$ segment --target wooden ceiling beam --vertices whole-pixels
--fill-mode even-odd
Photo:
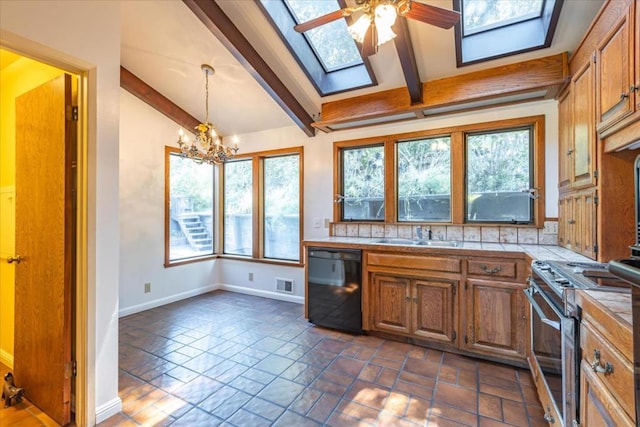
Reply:
[[[145,82],[125,68],[120,66],[120,86],[156,110],[175,122],[182,127],[191,131],[201,122],[182,109]]]
[[[406,19],[397,19],[393,27],[396,36],[394,42],[399,58],[412,105],[422,103],[423,99],[422,83],[419,76],[416,59]]]
[[[308,136],[315,136],[316,131],[312,124],[314,120],[306,111],[276,74],[268,65],[214,0],[182,0],[205,26],[245,68],[284,111]]]
[[[413,118],[418,117],[421,113],[427,116],[460,111],[472,108],[483,108],[517,102],[526,102],[513,97],[525,94],[541,91],[546,93],[528,101],[546,98],[548,92],[557,93],[557,89],[566,83],[569,76],[568,59],[567,52],[555,55],[521,62],[422,83],[422,102],[413,105],[407,88],[403,87],[325,103],[322,106],[322,121],[314,123],[317,128],[326,131],[331,130],[333,126],[347,124],[351,122],[363,122],[369,125],[373,119],[399,115],[405,113],[414,113]]]

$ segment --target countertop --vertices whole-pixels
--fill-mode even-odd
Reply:
[[[334,236],[321,238],[303,240],[303,246],[322,246],[355,248],[373,250],[386,250],[413,253],[459,255],[478,255],[478,252],[489,252],[496,256],[519,257],[524,253],[533,260],[552,260],[586,262],[594,262],[593,260],[569,250],[555,245],[513,244],[490,242],[474,242],[464,241],[460,247],[433,247],[402,244],[375,243],[382,238],[344,237]]]
[[[631,334],[633,321],[632,317],[631,292],[614,292],[594,290],[578,290],[578,304],[583,305],[583,299],[588,299],[593,304],[599,307],[608,315],[620,323],[626,330],[627,328]]]

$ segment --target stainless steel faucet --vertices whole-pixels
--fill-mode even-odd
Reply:
[[[422,226],[418,226],[417,228],[416,226],[416,234],[419,240],[422,240],[423,238],[423,228]],[[430,240],[432,239],[432,232],[431,228],[428,228],[427,231],[427,239]]]

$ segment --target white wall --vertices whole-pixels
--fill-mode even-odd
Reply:
[[[88,283],[87,296],[89,307],[87,325],[92,328],[89,341],[96,347],[91,349],[87,368],[88,372],[89,424],[95,423],[94,412],[101,416],[107,416],[120,409],[117,384],[118,374],[118,270],[119,266],[118,179],[119,66],[120,60],[120,1],[25,1],[1,0],[0,5],[0,40],[2,44],[32,55],[45,62],[49,60],[70,65],[77,70],[88,70],[90,86],[88,116],[88,242]]]
[[[120,89],[120,281],[120,315],[127,315],[211,290],[218,281],[215,270],[216,261],[212,260],[165,268],[163,264],[164,256],[164,180],[165,164],[164,145],[175,145],[179,126],[123,89]],[[151,282],[151,293],[144,293],[144,285]]]

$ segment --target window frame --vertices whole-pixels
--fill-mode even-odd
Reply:
[[[180,151],[178,147],[165,146],[165,168],[164,197],[164,208],[165,212],[164,219],[164,267],[166,268],[178,266],[186,264],[214,259],[217,257],[216,248],[216,241],[219,233],[216,224],[216,199],[215,195],[216,185],[216,169],[214,165],[212,168],[213,179],[212,190],[212,218],[213,224],[212,228],[214,235],[212,238],[212,253],[200,256],[184,258],[174,261],[170,260],[170,205],[171,199],[170,190],[171,186],[170,179],[171,174],[170,167],[170,160],[172,155],[176,155],[180,158]]]
[[[564,0],[544,0],[541,13],[539,17],[506,24],[467,35],[463,35],[463,15],[454,28],[457,68],[461,67],[550,47],[552,42]],[[462,0],[453,0],[453,9],[463,14]]]
[[[392,224],[407,225],[415,223],[439,225],[511,225],[504,222],[466,222],[466,167],[465,134],[470,133],[494,132],[532,126],[533,186],[537,191],[532,213],[533,223],[517,226],[542,228],[545,218],[545,169],[545,142],[545,115],[539,115],[510,119],[419,131],[414,132],[335,142],[333,148],[334,182],[333,189],[335,195],[339,195],[342,187],[341,155],[343,149],[384,143],[385,163],[385,215],[384,224]],[[451,139],[451,220],[447,222],[413,221],[398,221],[398,203],[396,155],[395,142],[421,138],[436,138],[448,135]],[[333,212],[334,223],[347,222],[381,224],[382,222],[371,221],[347,220],[342,218],[342,207],[334,201]]]
[[[304,151],[302,146],[248,153],[237,154],[229,163],[236,161],[251,159],[252,165],[252,198],[253,202],[252,217],[252,252],[251,256],[231,254],[224,253],[224,199],[225,195],[224,176],[225,162],[220,169],[218,213],[222,230],[218,235],[218,246],[220,250],[219,257],[231,259],[280,265],[303,266],[303,245],[302,247],[304,224],[304,188],[303,184],[304,170]],[[265,238],[264,221],[265,213],[264,200],[264,159],[288,156],[297,155],[299,159],[299,225],[298,229],[299,237],[299,261],[273,258],[265,258],[264,253],[264,242]]]
[[[367,56],[362,58],[362,64],[356,65],[341,69],[327,72],[306,37],[292,29],[297,23],[283,0],[254,0],[266,18],[321,97],[378,85],[376,78]],[[339,6],[346,7],[344,0],[337,0]],[[350,18],[346,17],[349,23]]]

